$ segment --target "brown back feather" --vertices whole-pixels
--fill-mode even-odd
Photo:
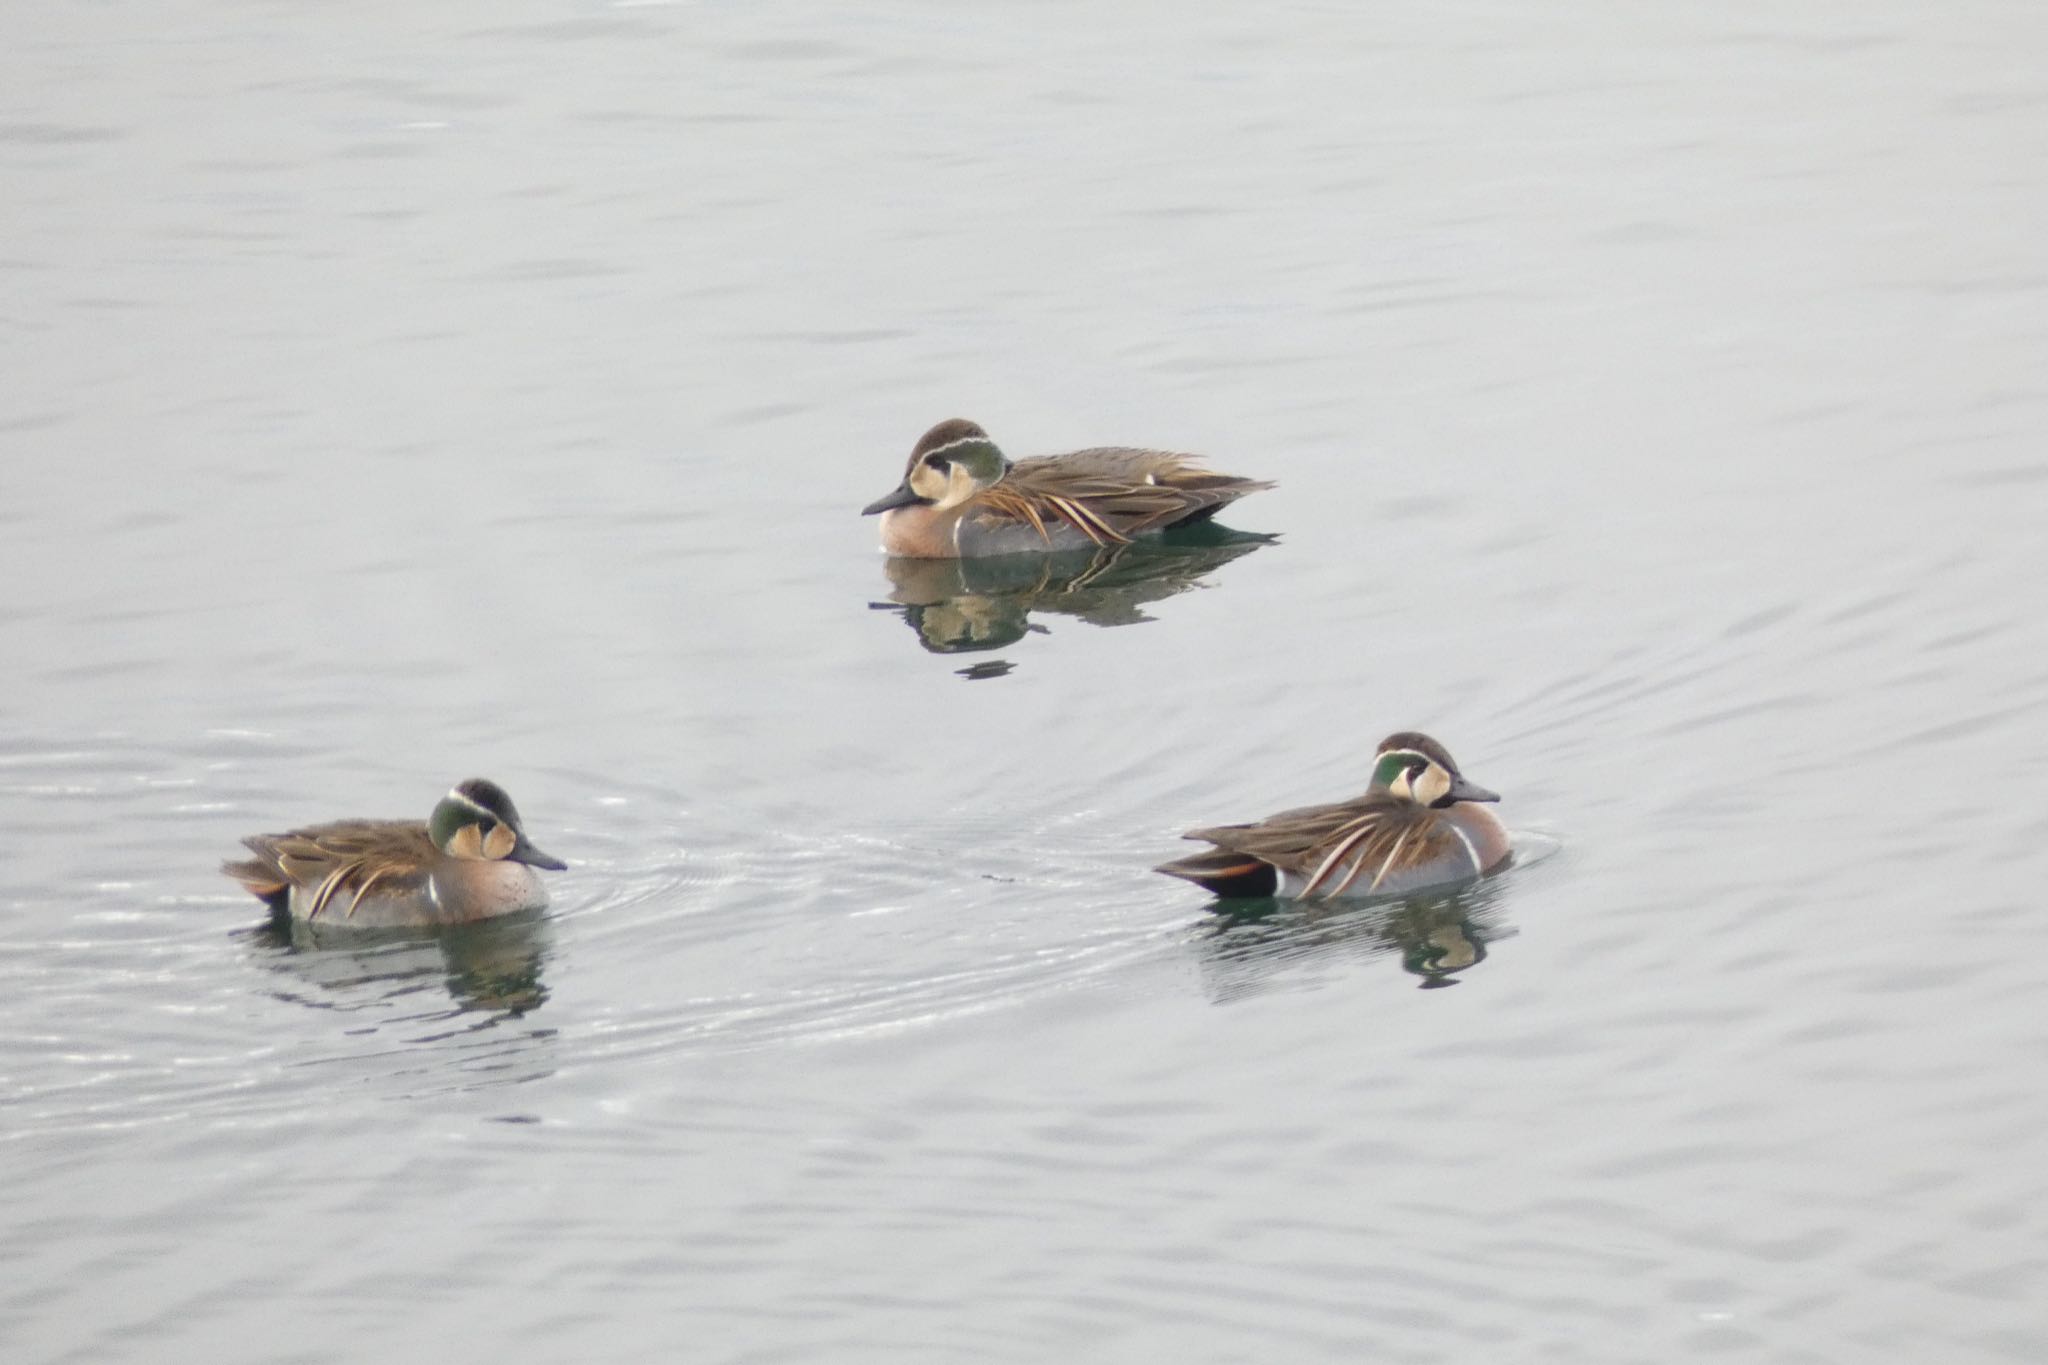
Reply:
[[[1054,516],[1075,526],[1099,545],[1210,516],[1235,499],[1273,484],[1211,471],[1186,454],[1107,446],[1062,455],[1034,457],[1015,463],[1001,482],[979,495],[983,505],[1035,526]],[[1025,515],[1026,506],[1038,515]]]
[[[1184,838],[1203,840],[1233,853],[1246,855],[1305,876],[1313,874],[1321,862],[1342,843],[1362,834],[1339,864],[1346,867],[1362,857],[1366,867],[1375,869],[1399,847],[1402,863],[1425,861],[1462,847],[1454,830],[1436,811],[1399,797],[1376,794],[1338,803],[1292,809],[1255,824],[1213,827],[1189,832]]]
[[[423,891],[435,850],[420,822],[356,820],[296,830],[281,834],[250,836],[243,841],[255,857],[222,863],[222,871],[261,899],[279,904],[295,884],[316,894],[314,914],[334,906],[345,912],[358,896],[374,885],[382,894],[405,894]]]

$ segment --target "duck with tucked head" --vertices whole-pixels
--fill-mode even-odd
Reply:
[[[1477,878],[1505,864],[1511,851],[1507,831],[1498,818],[1480,804],[1498,802],[1498,795],[1465,779],[1451,756],[1440,743],[1415,731],[1390,735],[1377,748],[1369,791],[1353,800],[1290,810],[1256,823],[1197,829],[1184,836],[1216,847],[1160,866],[1155,870],[1194,882],[1219,897],[1357,897],[1398,895]]]
[[[222,870],[282,916],[313,922],[376,928],[464,923],[545,907],[547,892],[535,869],[564,870],[567,864],[542,852],[530,842],[508,793],[490,780],[471,779],[456,786],[437,804],[427,821],[348,820],[243,840],[255,857],[223,863]]]
[[[1148,449],[1105,447],[1011,462],[977,423],[953,418],[929,430],[914,447],[900,487],[864,508],[863,515],[882,513],[882,545],[889,555],[938,559],[1069,550],[1126,543],[1139,536],[1207,521],[1236,499],[1273,484],[1207,470],[1192,456]]]

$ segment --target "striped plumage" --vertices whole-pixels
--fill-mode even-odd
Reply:
[[[1347,801],[1292,809],[1253,824],[1218,826],[1191,831],[1184,837],[1213,844],[1212,849],[1161,865],[1158,871],[1192,881],[1220,897],[1268,896],[1333,898],[1396,895],[1477,877],[1504,864],[1511,850],[1504,825],[1480,804],[1499,800],[1495,794],[1465,780],[1447,751],[1435,741],[1414,731],[1390,735],[1376,751],[1373,782],[1365,794]]]
[[[900,487],[863,509],[866,514],[883,513],[882,540],[888,554],[921,558],[947,558],[1064,550],[1126,543],[1139,536],[1206,521],[1238,498],[1273,484],[1214,472],[1189,455],[1137,448],[1104,447],[1011,462],[976,423],[954,418],[929,430],[914,448]]]
[[[359,927],[458,923],[541,908],[548,902],[545,888],[534,869],[562,870],[566,865],[528,842],[516,809],[503,789],[482,778],[459,784],[438,803],[428,821],[346,820],[242,840],[254,857],[223,863],[222,870],[283,917]]]

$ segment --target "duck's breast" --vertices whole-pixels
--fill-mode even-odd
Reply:
[[[884,552],[892,556],[922,559],[946,559],[958,557],[961,552],[956,546],[954,533],[958,518],[956,510],[941,511],[929,505],[918,504],[888,510],[881,514],[881,535]]]
[[[546,885],[534,867],[513,861],[452,861],[436,871],[434,882],[440,922],[467,922],[536,910],[548,905]]]
[[[1444,820],[1466,840],[1481,871],[1492,871],[1506,862],[1512,850],[1509,832],[1490,806],[1461,801],[1442,813]]]

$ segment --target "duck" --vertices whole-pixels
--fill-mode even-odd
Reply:
[[[1267,897],[1287,899],[1401,896],[1428,888],[1475,880],[1504,866],[1512,853],[1507,829],[1486,805],[1500,801],[1499,795],[1466,779],[1445,746],[1423,733],[1405,730],[1388,736],[1376,747],[1369,790],[1349,800],[1288,810],[1258,822],[1191,830],[1182,837],[1214,845],[1211,849],[1159,865],[1155,871],[1191,881],[1220,898]]]
[[[426,821],[352,819],[243,839],[253,858],[222,863],[222,870],[284,919],[367,928],[424,927],[476,921],[545,908],[549,897],[537,870],[563,871],[568,864],[541,851],[528,839],[518,812],[506,790],[490,780],[475,778],[457,784],[437,803]]]
[[[901,485],[863,508],[863,515],[882,515],[881,540],[888,555],[924,559],[967,558],[1031,552],[1058,552],[1126,543],[1140,536],[1201,523],[1244,495],[1275,486],[1269,482],[1214,472],[1189,455],[1149,449],[1105,447],[1011,461],[977,423],[955,417],[932,427],[913,447]]]

